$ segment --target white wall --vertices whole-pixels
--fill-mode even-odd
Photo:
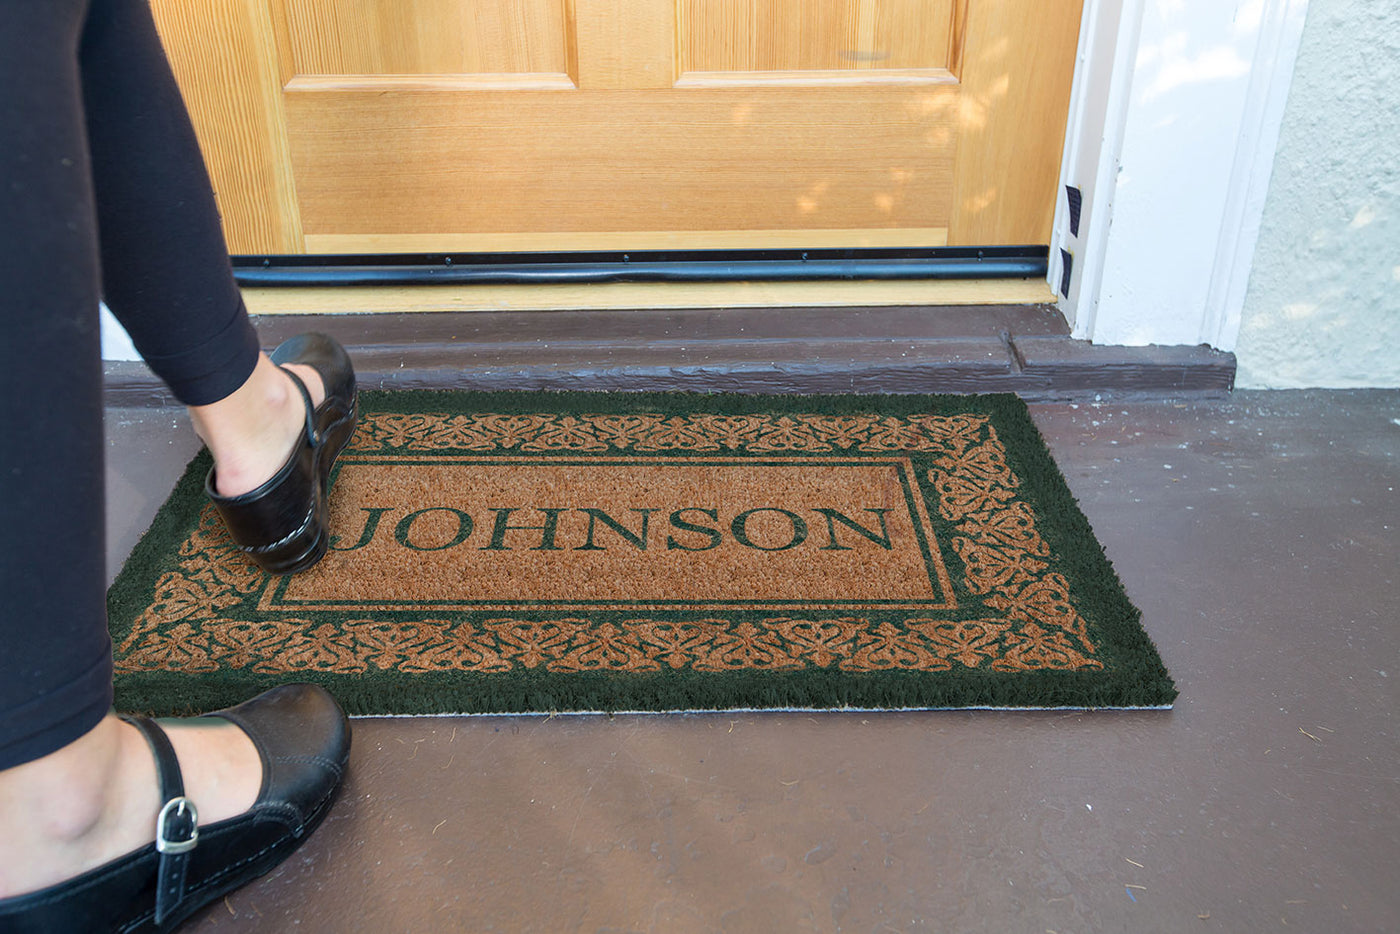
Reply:
[[[1239,386],[1262,388],[1307,387],[1400,386],[1400,3],[1369,0],[1311,0],[1243,311],[1243,323],[1237,347]]]

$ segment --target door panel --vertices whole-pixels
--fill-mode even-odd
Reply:
[[[270,0],[218,0],[197,16],[176,0],[155,0],[162,31],[206,148],[235,252],[422,249],[424,243],[503,240],[512,248],[587,249],[601,237],[641,247],[715,242],[761,248],[809,236],[815,246],[1047,243],[1082,0]],[[211,8],[223,43],[209,41]]]
[[[815,3],[810,0],[680,0],[681,59],[678,72],[858,71],[947,68],[954,5],[952,0],[833,0]]]
[[[487,231],[637,231],[918,227],[946,228],[953,181],[950,160],[917,160],[929,135],[954,135],[958,99],[955,88],[857,89],[816,98],[805,89],[733,89],[678,96],[672,91],[623,91],[593,94],[518,91],[432,90],[316,92],[288,94],[288,116],[304,227],[308,235]],[[417,154],[410,164],[399,160],[404,148]],[[631,136],[622,158],[618,140]]]
[[[347,0],[288,0],[282,2],[295,75],[436,75],[440,74],[566,72],[563,5],[557,0]]]

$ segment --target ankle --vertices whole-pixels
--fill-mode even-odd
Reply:
[[[110,714],[90,731],[72,743],[46,756],[0,773],[0,811],[5,827],[41,826],[46,836],[62,840],[77,839],[87,834],[100,823],[106,808],[110,779],[122,762],[126,726]]]
[[[21,893],[61,878],[60,869],[75,864],[90,865],[113,838],[128,848],[141,845],[152,834],[158,802],[153,784],[154,766],[143,737],[133,728],[110,715],[73,743],[40,759],[0,772],[0,823],[7,831],[0,838],[0,897]]]
[[[276,474],[294,448],[307,416],[305,399],[288,375],[262,354],[250,378],[232,394],[210,405],[190,407],[189,412],[196,432],[205,443],[214,458],[217,492],[229,497],[251,491]]]

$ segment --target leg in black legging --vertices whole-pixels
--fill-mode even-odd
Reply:
[[[97,303],[104,295],[149,363],[183,402],[196,406],[225,398],[248,379],[258,359],[257,342],[232,279],[204,164],[143,0],[66,0],[5,0],[0,3],[0,314],[5,330],[0,347],[0,523],[5,538],[0,574],[0,769],[58,750],[94,726],[112,705],[110,647],[105,624],[101,373]]]
[[[253,488],[269,479],[305,441],[307,412],[289,377],[260,352],[232,279],[202,160],[143,0],[0,0],[0,383],[0,709],[0,929],[71,930],[144,925],[163,903],[177,915],[206,902],[226,879],[243,882],[266,869],[267,829],[247,811],[266,793],[271,813],[299,812],[266,773],[254,734],[271,728],[286,736],[306,727],[308,717],[271,709],[290,700],[316,706],[324,715],[304,746],[308,758],[321,762],[322,801],[336,788],[348,750],[344,720],[328,695],[305,686],[277,693],[259,727],[249,720],[193,719],[164,729],[185,791],[207,824],[244,819],[218,846],[205,862],[154,856],[157,816],[165,803],[155,769],[164,747],[112,714],[111,656],[104,602],[102,374],[99,349],[98,298],[104,295],[154,369],[188,405],[223,474],[229,458],[243,462],[238,481]],[[290,825],[277,846],[290,846],[310,825]],[[115,872],[125,896],[106,886]]]
[[[0,471],[0,528],[5,536],[0,575],[0,768],[37,758],[84,734],[104,716],[111,704],[110,645],[105,627],[102,384],[97,307],[100,277],[95,214],[77,54],[85,4],[79,0],[0,2],[0,245]]]

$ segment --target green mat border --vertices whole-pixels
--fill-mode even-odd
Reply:
[[[683,414],[982,414],[990,416],[1024,496],[1037,509],[1037,529],[1054,554],[1051,567],[1070,579],[1072,600],[1094,636],[1104,670],[999,672],[963,668],[931,673],[896,671],[856,673],[814,668],[785,672],[555,673],[534,669],[503,676],[458,671],[416,675],[374,671],[356,675],[299,671],[295,678],[325,685],[352,715],[739,709],[1064,708],[1157,708],[1170,706],[1178,691],[1107,557],[1057,467],[1024,402],[1016,395],[773,395],[679,393],[362,391],[362,412],[440,413]],[[114,644],[151,600],[165,554],[191,531],[204,499],[203,482],[211,461],[203,450],[192,461],[109,590],[108,605]],[[115,676],[117,709],[162,716],[187,715],[233,704],[289,678],[238,670],[209,673],[120,672]],[[961,591],[960,558],[945,548],[950,573]]]

